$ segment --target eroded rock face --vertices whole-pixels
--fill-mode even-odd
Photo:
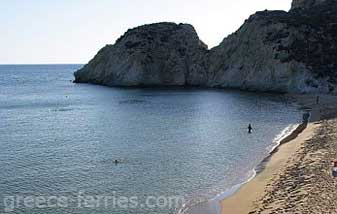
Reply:
[[[326,1],[329,1],[327,0],[293,0],[291,9],[307,9],[311,7],[315,6]]]
[[[187,24],[161,23],[146,25],[135,28],[128,31],[112,45],[108,45],[99,51],[97,55],[86,65],[80,70],[75,73],[75,82],[84,82],[114,86],[170,86],[193,85],[205,85],[207,78],[207,71],[205,54],[207,53],[207,46],[199,40],[198,36],[193,27]]]
[[[184,86],[188,85],[199,86],[229,88],[237,88],[249,90],[287,92],[332,92],[337,93],[337,0],[294,0],[292,9],[288,12],[282,11],[266,11],[258,12],[250,17],[239,30],[223,40],[220,45],[210,50],[200,41],[193,27],[187,24],[161,23],[143,26],[130,30],[113,45],[106,46],[85,66],[75,73],[75,82],[85,82],[113,86]]]
[[[237,32],[227,38],[217,47],[211,50],[209,58],[209,69],[210,75],[209,84],[213,86],[224,87],[232,87],[244,89],[264,91],[295,92],[336,92],[337,78],[337,2],[332,0],[323,2],[307,9],[301,10],[294,9],[289,12],[279,11],[267,11],[259,12],[251,16]]]

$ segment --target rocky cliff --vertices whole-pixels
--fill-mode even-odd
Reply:
[[[226,87],[236,87],[244,89],[267,91],[294,92],[334,92],[337,82],[337,5],[336,1],[330,0],[318,3],[313,3],[309,8],[307,4],[310,1],[305,1],[305,4],[295,3],[303,1],[294,1],[293,8],[289,12],[279,11],[267,11],[259,12],[251,16],[237,32],[225,39],[221,44],[210,51],[209,62],[209,71],[210,75],[209,84],[213,86]]]
[[[238,31],[224,39],[220,45],[210,50],[200,41],[193,27],[185,24],[161,23],[143,26],[130,30],[113,45],[106,46],[86,65],[75,73],[75,82],[86,82],[114,86],[147,86],[158,85],[162,86],[177,85],[186,85],[227,88],[237,88],[249,90],[286,92],[337,92],[337,0],[294,0],[290,11],[266,11],[258,12],[247,19]]]
[[[108,45],[101,49],[95,57],[86,65],[81,69],[75,73],[75,82],[86,82],[111,86],[169,86],[200,85],[205,84],[207,77],[206,57],[207,47],[198,37],[196,32],[192,26],[187,24],[161,23],[141,26],[127,31],[122,37],[118,39],[114,45]]]
[[[320,4],[325,2],[327,0],[293,0],[291,9],[309,9],[311,7],[316,6]]]

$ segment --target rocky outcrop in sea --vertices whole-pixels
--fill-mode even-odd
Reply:
[[[207,61],[206,57],[208,50],[207,46],[200,40],[193,26],[186,24],[164,23],[158,23],[138,27],[127,31],[122,37],[118,39],[114,45],[108,45],[101,49],[95,57],[86,65],[80,70],[75,73],[75,82],[86,82],[111,86],[169,86],[202,85],[206,83],[207,79]]]
[[[245,90],[308,93],[320,92],[325,93],[337,93],[337,0],[293,0],[291,11],[264,11],[258,12],[247,19],[240,29],[226,38],[216,47],[209,50],[205,44],[200,40],[194,28],[189,24],[160,23],[141,26],[128,31],[112,45],[108,45],[99,51],[97,55],[86,65],[75,73],[75,83],[91,83],[112,86],[192,86],[245,89]]]

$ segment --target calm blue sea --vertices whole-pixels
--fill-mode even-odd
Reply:
[[[225,90],[167,89],[131,89],[111,88],[94,85],[72,83],[73,73],[82,65],[0,65],[0,212],[55,214],[61,213],[136,214],[175,213],[175,208],[164,203],[175,197],[181,197],[189,204],[212,198],[231,187],[244,181],[252,174],[252,170],[267,156],[271,148],[275,145],[276,137],[290,125],[301,121],[301,112],[282,95],[253,93]],[[253,134],[247,134],[247,127],[250,122],[253,127]],[[128,199],[127,206],[118,202]],[[117,159],[121,162],[116,165],[113,161]],[[151,201],[151,207],[147,202]]]

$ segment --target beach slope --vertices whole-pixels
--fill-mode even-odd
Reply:
[[[312,109],[314,121],[308,124],[307,128],[294,139],[287,143],[281,145],[266,163],[265,168],[256,177],[241,188],[237,193],[221,202],[221,206],[222,214],[259,213],[337,213],[337,179],[333,178],[331,174],[331,161],[337,160],[337,120],[334,116],[336,107],[335,97],[322,97],[321,105],[315,105],[311,102],[313,99],[309,97],[295,97]]]

